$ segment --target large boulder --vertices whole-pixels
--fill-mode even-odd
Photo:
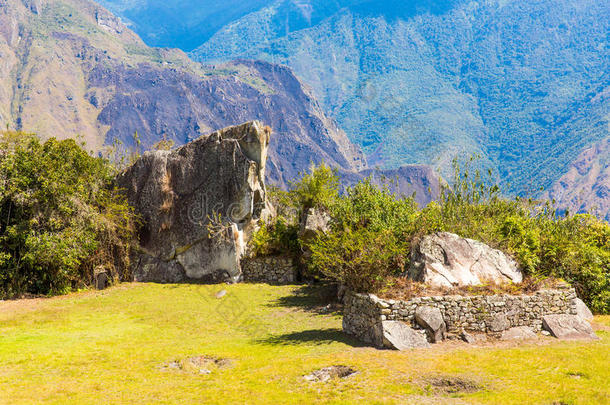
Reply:
[[[241,275],[240,260],[257,220],[268,213],[265,183],[265,169],[270,131],[258,122],[251,122],[222,130],[200,138],[173,151],[161,151],[147,152],[130,167],[118,176],[118,183],[142,221],[139,236],[140,247],[134,265],[133,273],[135,281],[167,282],[179,282],[188,280],[205,281],[237,281]]]
[[[385,348],[397,350],[405,350],[415,348],[425,348],[430,347],[425,335],[415,330],[405,323],[397,321],[382,321],[382,327],[383,345]]]
[[[433,287],[446,287],[473,286],[487,284],[520,283],[523,279],[522,273],[515,261],[501,251],[492,248],[481,242],[460,237],[450,233],[436,233],[424,237],[413,249],[411,257],[411,265],[409,269],[409,277],[415,280],[423,282]]]
[[[587,321],[591,321],[594,319],[594,315],[588,307],[582,300],[578,298],[574,298],[573,303],[576,308],[576,315]]]
[[[438,308],[429,306],[419,306],[414,313],[416,323],[426,330],[432,343],[436,343],[442,341],[444,338],[447,330],[442,313]]]
[[[554,315],[547,315],[543,317],[543,329],[551,333],[553,337],[563,340],[588,339],[598,339],[589,323],[583,319],[575,315],[558,314]]]

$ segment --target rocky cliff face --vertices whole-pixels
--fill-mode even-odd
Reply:
[[[544,196],[555,201],[557,206],[561,208],[569,208],[571,212],[591,211],[599,217],[610,221],[610,139],[606,139],[584,150],[572,164],[569,168],[568,172],[557,181]]]
[[[205,67],[188,59],[182,51],[149,48],[118,19],[101,7],[86,0],[34,0],[12,1],[0,0],[0,122],[47,137],[65,138],[80,135],[92,150],[100,150],[117,139],[126,147],[134,145],[133,135],[137,130],[144,150],[164,137],[182,145],[214,130],[250,120],[260,120],[274,129],[275,135],[270,146],[269,179],[278,185],[284,185],[312,163],[324,161],[343,170],[354,171],[365,167],[366,163],[361,153],[323,112],[309,90],[286,68],[267,63],[240,61],[213,67]]]
[[[266,199],[265,170],[269,141],[269,132],[258,121],[225,129],[200,138],[174,151],[147,152],[129,168],[117,178],[119,186],[124,189],[129,202],[141,218],[142,224],[139,236],[141,248],[137,254],[133,273],[136,281],[179,282],[188,280],[207,281],[238,280],[241,274],[240,260],[256,221],[269,213]]]
[[[139,128],[138,132],[145,148],[165,136],[180,145],[196,138],[204,131],[210,131],[255,119],[259,119],[274,130],[269,152],[268,179],[275,184],[284,185],[313,163],[323,162],[350,172],[366,167],[366,162],[360,150],[352,144],[334,122],[324,115],[317,102],[289,69],[263,62],[239,61],[216,67],[211,72],[232,72],[228,75],[215,74],[204,80],[192,74],[177,70],[160,70],[152,66],[141,65],[136,68],[97,65],[89,75],[90,92],[89,97],[95,101],[103,99],[105,94],[111,93],[102,107],[98,120],[101,125],[110,127],[105,136],[107,144],[118,138],[123,143],[130,143],[133,130]],[[237,79],[239,74],[244,75],[243,80]]]

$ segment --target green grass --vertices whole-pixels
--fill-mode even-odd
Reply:
[[[126,284],[103,292],[86,292],[58,298],[0,303],[0,403],[312,403],[316,402],[337,403],[525,403],[548,404],[558,402],[580,404],[603,403],[610,395],[610,346],[610,316],[596,319],[605,329],[598,332],[599,342],[554,342],[540,345],[467,348],[459,344],[444,344],[431,349],[403,352],[381,351],[364,347],[342,333],[340,314],[321,314],[320,290],[295,286],[279,287],[246,284],[229,286]],[[207,355],[233,359],[233,367],[202,375],[179,370],[162,370],[162,364],[196,355]],[[485,388],[470,394],[438,394],[427,389],[426,379],[436,376],[464,377],[478,382]],[[316,369],[335,364],[349,365],[359,370],[358,374],[347,379],[328,383],[308,383],[301,377]],[[214,294],[224,288],[229,292],[219,300]]]

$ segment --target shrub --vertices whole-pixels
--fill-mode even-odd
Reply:
[[[113,186],[114,170],[105,160],[91,156],[73,140],[59,141],[53,138],[42,144],[36,136],[17,132],[0,134],[0,238],[0,296],[8,298],[26,294],[59,294],[86,284],[90,281],[95,267],[103,266],[116,278],[125,277],[129,264],[129,255],[134,228],[134,218],[131,210],[124,199]]]
[[[418,208],[412,198],[397,198],[386,188],[379,189],[372,184],[369,178],[347,189],[344,196],[335,200],[329,207],[333,220],[330,234],[321,234],[307,243],[307,248],[312,252],[308,265],[310,274],[320,274],[341,281],[352,289],[359,292],[375,291],[383,287],[389,276],[395,276],[404,272],[410,249],[410,236],[414,231],[414,222]]]
[[[573,285],[582,299],[597,313],[610,313],[610,224],[589,215],[558,215],[550,203],[521,198],[509,199],[502,197],[489,172],[485,178],[477,171],[470,173],[472,159],[465,167],[455,164],[455,175],[451,185],[445,186],[439,200],[419,210],[412,199],[397,198],[385,188],[379,189],[366,180],[348,189],[344,195],[331,197],[326,204],[333,219],[330,233],[316,237],[306,244],[312,253],[308,265],[313,274],[317,272],[345,283],[355,290],[363,292],[377,292],[394,277],[402,275],[408,263],[411,244],[423,235],[439,231],[444,231],[479,240],[514,256],[530,279],[541,280],[551,278],[564,279]],[[315,168],[309,175],[308,182],[317,174]]]
[[[312,164],[309,173],[303,173],[299,181],[291,183],[291,189],[289,194],[293,202],[292,204],[304,212],[312,208],[327,208],[334,204],[339,195],[339,179],[335,170],[323,163],[317,167]]]
[[[393,233],[387,230],[379,231],[370,230],[365,227],[355,230],[347,229],[343,231],[319,235],[309,246],[311,250],[310,268],[333,279],[341,282],[356,292],[368,292],[377,291],[384,287],[391,276],[396,275],[397,270],[404,268],[406,253],[403,246]]]
[[[286,253],[291,254],[298,254],[299,250],[298,237],[298,224],[288,222],[285,218],[280,216],[267,223],[260,220],[259,228],[252,238],[250,244],[251,250],[254,255],[261,256]]]

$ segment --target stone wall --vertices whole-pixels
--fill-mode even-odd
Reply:
[[[383,347],[382,321],[402,321],[414,328],[418,328],[414,318],[415,311],[420,306],[436,307],[440,310],[446,323],[448,336],[457,336],[461,331],[480,332],[498,336],[502,331],[519,326],[529,326],[535,331],[540,331],[542,327],[542,316],[554,314],[576,314],[575,290],[571,288],[542,290],[530,295],[446,296],[413,298],[407,301],[383,300],[373,295],[348,293],[344,300],[344,309],[343,328],[345,332],[377,347]]]
[[[283,256],[267,256],[265,257],[259,257],[243,259],[241,264],[242,268],[243,280],[246,282],[260,282],[278,285],[294,284],[297,280],[298,271],[294,263],[292,258]]]

